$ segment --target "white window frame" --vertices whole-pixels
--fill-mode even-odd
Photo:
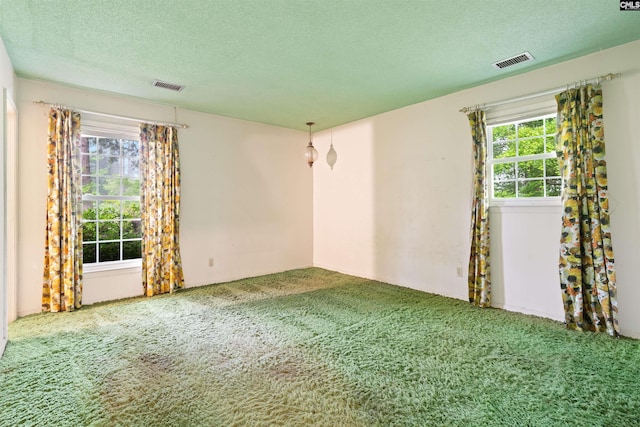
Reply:
[[[111,121],[102,117],[94,118],[90,116],[86,119],[84,113],[81,122],[81,137],[107,138],[112,139],[140,140],[138,127],[129,123],[124,123],[117,120]],[[87,273],[130,268],[141,269],[141,258],[127,260],[109,261],[90,263],[83,264],[83,271]],[[132,201],[140,201],[140,195],[136,196],[113,196],[83,195],[83,200],[98,201],[109,200]],[[122,239],[122,235],[118,242],[120,242],[120,249],[122,252],[122,241],[134,241],[139,239]],[[99,240],[96,240],[96,258],[99,253],[98,244]],[[99,222],[96,211],[96,218],[95,223]],[[121,217],[123,207],[121,203]],[[98,237],[96,229],[96,239]],[[122,152],[120,156],[122,159]]]
[[[555,152],[546,153],[497,159],[493,159],[493,139],[492,128],[508,124],[515,124],[547,118],[556,114],[556,106],[554,98],[542,99],[544,100],[522,102],[516,105],[488,110],[486,114],[487,148],[487,166],[489,197],[489,206],[503,207],[552,206],[561,206],[561,196],[506,198],[494,198],[493,164],[496,164],[545,159],[556,159]]]

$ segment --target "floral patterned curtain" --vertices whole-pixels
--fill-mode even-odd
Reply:
[[[184,280],[179,245],[180,185],[180,170],[177,132],[176,128],[142,123],[140,127],[141,143],[141,211],[142,233],[142,276],[144,293],[148,296],[171,292],[184,286]]]
[[[485,117],[484,111],[479,110],[468,114],[473,142],[474,164],[474,173],[473,188],[474,194],[472,204],[471,233],[471,246],[468,277],[469,301],[474,305],[481,307],[487,307],[491,306],[490,257],[488,187],[488,180],[486,160],[487,156],[487,147]]]
[[[47,213],[43,283],[42,310],[49,312],[71,311],[81,307],[82,291],[82,202],[80,146],[79,142],[80,130],[80,114],[69,110],[53,108],[49,113],[48,130],[48,180]]]
[[[563,207],[562,230],[560,250],[560,279],[565,312],[565,324],[571,329],[608,332],[611,336],[617,336],[619,332],[618,326],[614,258],[611,240],[609,216],[606,161],[602,111],[602,92],[599,86],[587,85],[574,89],[570,89],[556,96],[558,107],[557,134],[557,153],[563,178],[562,199]]]

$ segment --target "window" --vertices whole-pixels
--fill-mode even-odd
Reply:
[[[87,133],[83,130],[81,138],[83,210],[83,263],[91,265],[141,259],[140,181],[139,174],[140,144],[139,140],[98,136]]]
[[[548,114],[541,116],[514,121],[506,123],[487,126],[487,138],[489,142],[488,162],[491,170],[491,196],[492,200],[509,199],[537,199],[559,197],[561,189],[561,178],[555,150],[556,114]]]

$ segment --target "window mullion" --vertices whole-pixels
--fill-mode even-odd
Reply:
[[[97,208],[96,213],[96,245],[96,255],[95,262],[99,262],[100,258],[100,230],[99,209],[99,202],[96,203]]]

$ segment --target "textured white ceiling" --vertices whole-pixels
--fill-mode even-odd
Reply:
[[[0,33],[18,76],[134,96],[170,105],[291,128],[306,129],[305,122],[314,120],[317,130],[324,129],[628,42],[640,39],[640,12],[620,11],[618,0],[495,0],[473,1],[407,0],[0,0]],[[493,69],[491,63],[525,51],[531,52],[537,60],[502,70]],[[152,87],[154,78],[187,86],[182,92],[176,93]]]

